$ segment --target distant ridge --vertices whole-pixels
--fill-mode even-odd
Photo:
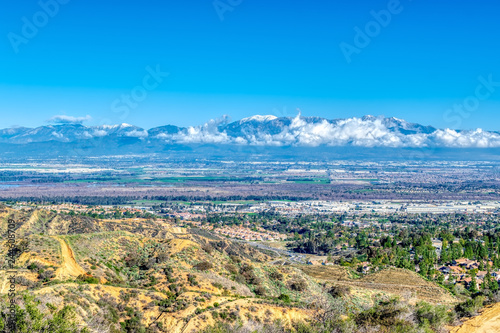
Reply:
[[[116,142],[122,140],[126,142],[139,140],[145,144],[181,145],[190,144],[241,145],[271,147],[341,147],[352,146],[356,147],[421,148],[437,147],[444,148],[500,148],[500,133],[479,129],[467,131],[460,131],[448,129],[441,129],[408,122],[402,119],[377,116],[365,116],[361,118],[333,119],[333,120],[317,117],[303,117],[299,114],[295,117],[278,117],[271,115],[257,115],[229,123],[226,116],[220,120],[212,120],[201,126],[179,127],[172,125],[161,126],[147,130],[128,124],[92,126],[86,126],[79,124],[70,124],[50,125],[33,128],[18,127],[0,130],[0,143],[20,145],[45,142],[80,143],[89,140],[107,140]]]

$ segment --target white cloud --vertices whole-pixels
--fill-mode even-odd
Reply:
[[[458,131],[450,129],[436,129],[408,123],[400,119],[369,116],[361,118],[351,118],[339,120],[332,120],[301,117],[300,112],[295,118],[277,118],[273,116],[257,116],[246,118],[235,123],[226,129],[229,120],[227,116],[209,121],[203,125],[184,128],[175,133],[156,133],[154,138],[170,143],[188,144],[192,143],[229,144],[263,146],[300,146],[307,147],[328,146],[387,147],[399,148],[408,147],[419,148],[430,147],[467,148],[489,148],[500,147],[500,133],[486,131],[479,129],[468,131]],[[148,137],[148,131],[127,124],[90,127],[80,135],[84,138],[101,137],[119,133],[123,136],[142,138]],[[51,117],[51,122],[58,123],[69,123],[78,124],[91,119],[91,116],[81,117],[74,117],[63,115]],[[25,140],[31,140],[31,136],[36,135],[43,128],[38,128],[22,134]],[[71,135],[53,132],[52,136],[62,140],[70,140]]]
[[[126,133],[125,135],[128,137],[131,137],[144,138],[148,136],[148,132],[145,130],[137,130],[135,129],[131,131]]]
[[[100,129],[94,129],[94,132],[93,130],[92,136],[97,137],[103,137],[109,134],[108,133],[108,132],[104,130]]]
[[[48,121],[52,123],[65,124],[81,124],[84,122],[89,121],[93,118],[89,115],[84,116],[86,117],[78,117],[63,115],[58,115],[51,117]]]
[[[283,126],[277,134],[271,134],[276,132],[265,128],[258,133],[249,133],[243,132],[236,136],[229,136],[220,125],[225,121],[217,120],[212,120],[202,126],[192,127],[173,135],[159,134],[158,138],[166,139],[172,142],[187,143],[230,143],[244,145],[273,146],[307,146],[311,147],[324,146],[341,146],[350,145],[362,147],[390,147],[394,148],[411,147],[417,148],[435,146],[439,147],[474,148],[500,147],[500,134],[481,130],[458,132],[450,129],[438,130],[428,133],[416,133],[405,134],[393,128],[394,124],[381,117],[350,118],[336,121],[305,119],[300,114],[290,120],[289,126]],[[402,122],[404,131],[411,124],[395,119]],[[268,118],[260,115],[257,119],[263,119]]]
[[[482,129],[478,129],[473,131],[467,131],[459,132],[449,129],[444,130],[440,130],[436,131],[435,135],[436,143],[443,146],[447,147],[464,148],[489,148],[500,147],[500,135],[496,133],[484,131]]]
[[[54,132],[51,133],[53,136],[59,139],[61,139],[65,136],[63,134],[59,133],[58,133],[54,131]]]
[[[172,140],[176,142],[183,143],[214,143],[221,144],[232,143],[232,138],[229,137],[225,131],[219,132],[219,126],[222,125],[227,124],[229,118],[226,116],[221,117],[223,118],[217,119],[213,119],[203,125],[194,127],[193,126],[189,127],[185,130],[171,136]]]

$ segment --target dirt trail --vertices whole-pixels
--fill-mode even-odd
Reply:
[[[494,305],[485,309],[479,316],[472,318],[459,327],[453,328],[450,333],[481,333],[500,332],[500,302]]]
[[[73,252],[69,245],[61,238],[54,236],[54,238],[58,240],[61,246],[62,260],[63,262],[60,268],[56,270],[56,275],[58,279],[62,280],[66,277],[70,276],[74,277],[78,276],[82,274],[86,274],[85,270],[76,262]]]

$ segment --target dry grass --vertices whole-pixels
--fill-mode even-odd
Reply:
[[[365,276],[359,279],[351,279],[348,272],[345,268],[338,266],[298,266],[303,272],[317,279],[333,282],[342,285],[346,285],[359,288],[381,291],[381,292],[395,294],[406,298],[410,295],[414,296],[412,301],[422,300],[436,304],[445,304],[456,303],[457,299],[444,289],[435,284],[424,279],[416,273],[404,269],[390,268]]]

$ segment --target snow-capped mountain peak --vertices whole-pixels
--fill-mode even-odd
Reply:
[[[305,146],[309,147],[324,146],[390,147],[395,148],[415,147],[490,148],[500,147],[500,133],[478,129],[470,130],[437,129],[433,127],[412,123],[394,117],[388,118],[381,116],[369,116],[330,120],[318,117],[304,117],[299,114],[295,117],[278,117],[271,115],[257,115],[229,123],[227,117],[217,120],[212,120],[203,125],[184,128],[171,125],[161,126],[147,130],[130,124],[90,126],[68,124],[43,126],[34,129],[28,128],[15,128],[0,130],[0,143],[21,144],[56,141],[66,143],[78,142],[83,140],[100,139],[156,142],[160,144],[226,144],[264,146]]]
[[[279,118],[273,115],[255,115],[253,116],[241,119],[240,122],[241,123],[252,121],[263,122],[271,121]]]

